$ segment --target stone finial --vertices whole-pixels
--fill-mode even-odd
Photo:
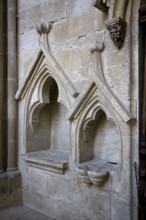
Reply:
[[[48,34],[50,31],[52,26],[51,23],[40,23],[42,24],[38,24],[36,27],[37,33],[41,35],[42,34]]]
[[[42,24],[38,24],[36,27],[37,32],[40,36],[40,43],[43,43],[46,48],[49,49],[48,35],[52,27],[52,24],[50,23],[40,23]]]
[[[115,46],[120,49],[122,48],[125,38],[126,32],[126,27],[127,23],[121,18],[119,17],[115,17],[117,18],[114,18],[110,20],[106,21],[106,27],[110,34],[110,36]]]

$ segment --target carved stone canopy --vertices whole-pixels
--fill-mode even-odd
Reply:
[[[114,18],[111,20],[106,21],[105,26],[106,24],[106,27],[110,34],[110,36],[115,46],[120,49],[122,48],[125,38],[126,30],[126,23],[122,18],[118,17],[117,17],[115,18]]]

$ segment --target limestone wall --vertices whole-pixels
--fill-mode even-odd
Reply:
[[[136,219],[137,196],[133,165],[134,161],[138,161],[137,107],[138,83],[138,15],[139,0],[128,1],[123,19],[127,24],[125,42],[120,50],[114,44],[105,25],[106,21],[112,19],[119,10],[119,1],[116,2],[114,15],[111,3],[106,8],[107,12],[98,10],[93,0],[18,0],[18,80],[19,86],[16,96],[19,102],[19,165],[22,176],[23,200],[25,204],[51,216],[59,220],[90,220],[125,220]],[[51,97],[55,96],[56,92],[52,79],[56,82],[58,89],[57,103],[52,104]],[[35,30],[38,24],[38,32]]]

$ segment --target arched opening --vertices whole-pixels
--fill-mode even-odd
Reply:
[[[65,106],[57,101],[58,99],[58,89],[57,85],[55,81],[53,81],[53,82],[51,85],[49,95],[50,102],[49,106],[50,110],[50,130],[51,128],[50,137],[51,141],[50,146],[51,149],[64,150],[69,150],[70,142],[70,125],[69,120],[66,120],[65,115],[67,114],[67,110]]]
[[[32,113],[31,120],[36,121],[38,125],[36,130],[34,131],[30,125],[29,121],[28,119],[27,126],[27,160],[30,164],[33,160],[33,167],[34,165],[34,160],[37,165],[37,167],[53,171],[62,173],[64,171],[60,171],[60,169],[63,170],[68,162],[69,157],[70,139],[70,122],[66,119],[67,109],[62,103],[58,102],[59,90],[56,81],[50,76],[43,85],[42,92],[41,96],[43,101],[38,104],[34,105]],[[54,166],[59,166],[56,171]],[[53,169],[49,167],[53,167]],[[41,162],[41,167],[40,165]]]
[[[84,124],[82,128],[82,135],[80,145],[80,163],[92,160],[96,160],[100,161],[100,160],[111,163],[115,163],[115,164],[120,162],[120,152],[121,144],[119,132],[116,125],[112,120],[108,120],[106,115],[103,110],[102,111],[101,109],[96,112],[95,116],[86,119],[87,123],[84,123]]]

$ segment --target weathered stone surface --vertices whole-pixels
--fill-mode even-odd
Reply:
[[[66,0],[60,0],[62,1],[55,0],[52,0],[48,1],[44,1],[43,5],[42,6],[42,16],[43,20],[50,22],[51,21],[55,21],[61,19],[63,19],[66,15]]]
[[[86,35],[86,34],[96,30],[97,28],[100,29],[101,22],[98,20],[97,19],[97,13],[93,8],[92,10],[81,15],[76,16],[72,18],[66,19],[64,19],[55,23],[54,26],[54,41],[56,42],[60,42],[68,40],[72,38],[78,37],[81,36]]]
[[[25,9],[27,10],[22,10],[21,13],[19,11],[19,19],[20,17],[19,24],[19,33],[23,34],[29,31],[30,31],[35,28],[38,23],[40,23],[41,19],[41,11],[42,5],[40,4],[36,5],[35,5],[30,8]]]
[[[132,23],[129,19],[131,11],[129,2],[126,14],[127,28],[125,41],[121,51],[115,48],[105,28],[105,22],[109,15],[93,7],[91,0],[42,0],[29,1],[19,0],[18,5],[19,16],[18,21],[18,58],[19,98],[19,121],[18,125],[19,137],[19,165],[22,173],[23,195],[25,204],[60,220],[106,220],[118,220],[129,220],[131,215],[131,174],[134,181],[134,174],[131,165],[134,161],[138,161],[137,153],[137,127],[132,121],[136,114],[138,71],[138,3],[133,1]],[[105,163],[108,168],[109,175],[105,183],[99,187],[94,184],[86,185],[80,182],[75,167],[83,166],[82,162],[92,164],[94,160]],[[52,28],[47,37],[50,44],[50,50],[47,49],[45,53],[39,53],[35,62],[33,60],[40,45],[39,40],[40,36],[36,33],[35,27],[39,22],[52,22]],[[48,152],[50,148],[54,151],[59,150],[69,153],[67,160],[68,165],[63,176],[55,171],[61,158],[62,152],[57,154],[57,161],[47,153],[42,156],[41,151]],[[55,96],[55,85],[49,81],[47,77],[54,79],[58,88],[58,95],[55,104],[51,103],[51,95]],[[135,189],[132,184],[133,200],[133,206],[136,211],[137,203]],[[37,129],[34,129],[35,119],[39,121]],[[15,179],[11,180],[13,190],[15,187]],[[66,110],[57,106],[62,105],[66,106]],[[25,84],[21,83],[26,75]],[[94,89],[88,89],[92,83]],[[46,166],[55,166],[52,170]],[[26,153],[29,158],[25,161]],[[102,49],[97,48],[102,44]],[[12,138],[16,135],[12,133]]]
[[[20,190],[18,190],[9,194],[8,193],[4,194],[0,197],[0,210],[10,207],[20,205],[22,204],[22,191]]]
[[[91,219],[96,220],[98,215],[99,220],[108,219],[110,219],[109,208],[109,203],[104,203],[105,199],[109,201],[109,194],[103,191],[99,192],[95,192],[95,190],[92,191],[92,189],[88,189],[89,193],[84,186],[76,188],[76,195],[73,195],[71,189],[75,191],[75,189],[72,184],[66,182],[66,183],[62,180],[62,184],[64,182],[64,188],[68,189],[71,188],[68,192],[68,198],[64,199],[64,194],[60,194],[61,191],[57,191],[57,195],[59,196],[53,195],[51,194],[48,198],[46,195],[43,199],[43,197],[33,193],[29,194],[29,192],[24,192],[24,201],[27,201],[27,204],[31,207],[32,207],[35,200],[35,204],[38,210],[41,209],[45,214],[51,213],[48,215],[52,216],[52,213],[54,213],[53,217],[63,220],[64,219],[74,219],[72,220],[81,219]],[[99,210],[103,209],[101,210],[103,211],[99,211],[94,207],[99,207],[101,208]],[[58,212],[54,211],[58,208]],[[52,192],[50,191],[49,190],[48,194]],[[65,188],[68,186],[70,188]],[[51,182],[49,182],[50,186]],[[59,182],[61,185],[60,181]]]
[[[91,59],[90,55],[90,51],[87,46],[85,51],[85,47],[83,48],[75,48],[63,51],[60,51],[55,54],[55,55],[58,59],[60,63],[61,63],[63,67],[69,75],[71,77],[72,81],[82,80],[82,78],[86,78],[88,76],[89,72],[89,66]],[[86,66],[85,64],[86,62]]]
[[[41,213],[37,212],[37,211],[21,205],[20,206],[12,207],[8,209],[4,210],[1,210],[0,213],[0,218],[4,220],[9,220],[11,217],[11,220],[24,220],[25,217],[25,220],[31,220],[29,219],[34,220],[56,220],[54,219],[53,219]]]
[[[8,187],[9,189],[8,180],[8,175],[6,173],[2,173],[0,176],[0,194],[8,193]]]
[[[92,3],[94,1],[90,0],[79,0],[81,1],[75,0],[70,0],[68,1],[67,10],[67,16],[69,17],[77,15],[85,12],[91,9]]]
[[[26,56],[26,50],[28,54],[28,51],[33,51],[33,50],[37,51],[36,50],[38,46],[38,36],[35,29],[34,29],[30,31],[29,31],[24,34],[20,35],[19,42],[19,53],[24,53],[24,51]],[[29,44],[30,40],[33,43]],[[35,52],[33,53],[35,54]]]
[[[19,0],[18,3],[18,9],[22,11],[23,10],[30,8],[31,8],[36,5],[40,4],[45,0],[33,0],[30,2],[29,0],[23,1],[24,0]]]
[[[14,171],[14,174],[10,172],[9,175],[8,183],[9,185],[9,193],[12,193],[13,192],[21,189],[21,176],[20,171],[16,171],[15,173]]]
[[[116,220],[117,219],[117,215],[118,215],[118,219],[120,220],[129,220],[130,204],[127,203],[127,201],[119,200],[116,195],[113,195],[112,197],[111,204],[112,202],[111,214],[111,218],[114,220]]]

